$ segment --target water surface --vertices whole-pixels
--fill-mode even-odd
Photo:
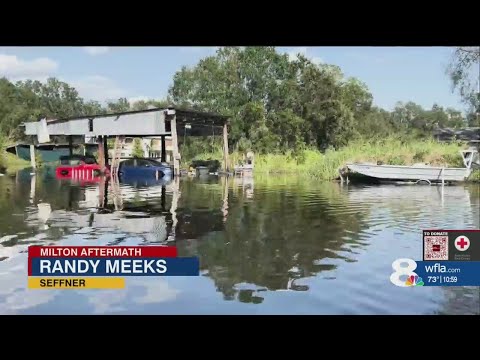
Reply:
[[[389,283],[392,261],[400,257],[422,259],[422,229],[441,228],[456,229],[479,228],[480,190],[478,186],[453,186],[444,188],[433,186],[349,186],[283,177],[225,180],[224,178],[186,179],[167,183],[145,184],[122,184],[117,190],[96,184],[74,184],[56,181],[49,172],[33,176],[25,170],[12,177],[0,177],[0,313],[5,314],[480,314],[479,287],[437,288],[398,288]],[[127,278],[127,288],[122,290],[30,290],[26,288],[27,246],[32,245],[128,245],[168,244],[178,246],[179,256],[199,256],[202,277]]]

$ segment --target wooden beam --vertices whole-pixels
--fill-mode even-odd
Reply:
[[[163,185],[161,189],[161,206],[162,212],[166,212],[166,186]],[[167,237],[168,239],[168,234]],[[165,240],[167,240],[166,238]]]
[[[30,155],[31,165],[33,169],[36,169],[36,165],[35,152],[35,145],[30,145]]]
[[[167,136],[163,135],[161,137],[161,162],[166,162],[166,137]]]
[[[107,207],[108,203],[108,183],[104,176],[100,181],[99,184],[99,208],[103,209]]]
[[[104,136],[103,138],[104,156],[104,163],[106,167],[109,165],[108,145],[108,136]]]
[[[176,116],[174,115],[171,121],[172,140],[173,154],[174,171],[174,175],[177,176],[180,174],[180,155],[178,145],[178,138],[176,122]]]
[[[228,214],[228,192],[229,188],[228,177],[222,177],[223,185],[223,202],[222,206],[223,220],[224,224],[227,220]]]
[[[104,148],[105,150],[104,141],[105,141],[103,136],[99,136],[98,143],[98,162],[102,170],[102,172],[105,168],[105,157]]]
[[[172,221],[172,225],[171,232],[169,236],[171,240],[175,240],[176,235],[176,231],[178,223],[177,212],[181,193],[180,192],[180,181],[178,177],[173,178],[173,189],[171,206],[170,210]]]
[[[223,149],[224,171],[228,172],[229,159],[228,140],[228,132],[227,123],[225,123],[223,127]]]
[[[73,155],[73,137],[74,136],[70,135],[68,137],[69,150],[69,154],[72,155]]]

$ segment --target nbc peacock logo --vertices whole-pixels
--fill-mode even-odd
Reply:
[[[423,286],[424,284],[422,278],[417,275],[410,275],[405,282],[405,285],[410,287],[411,286]]]
[[[392,267],[394,271],[390,276],[390,280],[395,286],[404,287],[411,287],[424,286],[424,283],[421,277],[420,277],[414,272],[417,267],[416,261],[406,258],[396,259],[392,264]]]

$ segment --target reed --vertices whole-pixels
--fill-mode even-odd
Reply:
[[[273,154],[257,155],[255,159],[255,173],[262,174],[271,174],[280,173],[313,177],[322,180],[332,180],[338,178],[338,169],[349,162],[367,162],[397,165],[412,165],[416,163],[424,163],[434,166],[457,167],[464,167],[460,151],[466,145],[459,142],[447,143],[440,143],[433,140],[404,142],[393,138],[377,141],[358,141],[338,150],[329,149],[323,153],[317,150],[305,150],[300,155],[286,154]]]

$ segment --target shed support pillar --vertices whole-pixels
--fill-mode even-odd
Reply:
[[[102,172],[105,168],[105,146],[104,142],[105,140],[103,136],[99,136],[98,141],[98,162],[102,170]]]
[[[69,154],[70,156],[73,155],[73,136],[71,135],[69,135],[68,138]]]
[[[30,155],[31,165],[33,169],[36,169],[36,165],[35,152],[35,145],[30,145]]]
[[[227,123],[225,123],[223,127],[223,158],[224,162],[223,167],[225,172],[228,172],[229,159],[228,140],[228,130]]]
[[[163,135],[161,137],[161,162],[166,162],[166,137],[167,136]]]
[[[174,115],[171,121],[171,126],[172,142],[173,152],[174,174],[176,176],[180,175],[180,155],[178,145],[178,138],[176,122],[176,116]]]
[[[103,140],[104,154],[104,165],[106,168],[109,164],[109,160],[108,145],[108,136],[103,136]]]

